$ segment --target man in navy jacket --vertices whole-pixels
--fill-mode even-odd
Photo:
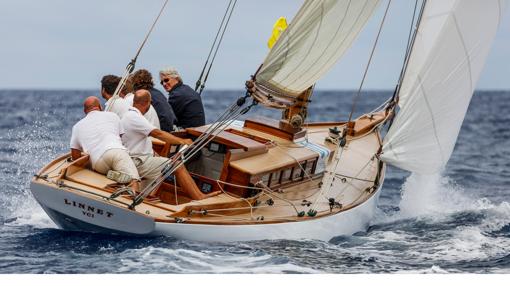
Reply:
[[[160,78],[160,82],[166,91],[169,92],[168,102],[175,113],[177,120],[177,125],[182,128],[195,127],[205,125],[205,115],[203,106],[200,95],[187,85],[183,84],[182,80],[176,69],[172,68],[167,68],[159,72]]]
[[[151,73],[144,69],[140,69],[133,74],[131,80],[132,80],[134,92],[138,90],[143,89],[150,91],[152,101],[151,103],[157,113],[160,123],[161,130],[168,132],[172,132],[174,129],[174,125],[176,122],[176,117],[174,111],[164,95],[159,90],[155,89]]]

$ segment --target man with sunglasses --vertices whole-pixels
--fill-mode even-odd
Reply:
[[[164,89],[169,93],[168,102],[172,107],[177,119],[177,125],[182,128],[196,127],[205,125],[205,117],[204,108],[199,94],[193,90],[190,86],[183,84],[181,77],[177,70],[174,68],[167,68],[160,71],[159,75],[160,77],[160,82]]]
[[[156,111],[159,121],[160,129],[167,132],[172,132],[174,129],[174,125],[176,121],[176,117],[173,110],[171,106],[167,101],[166,97],[159,90],[155,89],[152,76],[150,72],[144,69],[140,69],[133,74],[131,78],[132,83],[134,92],[141,90],[146,90],[150,92],[152,102],[152,105]]]

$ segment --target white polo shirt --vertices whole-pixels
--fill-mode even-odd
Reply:
[[[148,111],[143,115],[152,125],[158,129],[161,129],[158,115],[156,111],[152,105],[151,105]],[[128,93],[124,98],[126,101],[129,107],[131,107],[133,104],[134,93]]]
[[[122,144],[120,136],[124,131],[121,125],[119,117],[114,112],[91,111],[82,119],[73,126],[72,131],[70,146],[73,149],[77,149],[89,154],[92,165],[94,168],[95,164],[106,151],[112,149],[126,149]]]
[[[125,132],[122,137],[122,141],[127,148],[130,155],[134,156],[139,155],[153,155],[152,142],[148,135],[157,128],[148,121],[136,107],[130,107],[127,113],[126,112],[121,120],[121,124]]]
[[[112,96],[105,104],[105,110],[107,110],[112,103],[113,102],[113,105],[112,105],[110,110],[109,111],[114,113],[116,114],[121,118],[123,117],[124,113],[126,113],[131,105],[133,105],[130,102],[123,98],[119,97],[114,101]]]

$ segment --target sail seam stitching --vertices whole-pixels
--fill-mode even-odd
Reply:
[[[324,16],[324,2],[322,2],[320,6],[321,7],[320,18],[320,22],[318,26],[317,31],[315,34],[315,37],[307,52],[303,57],[303,59],[306,59],[308,57],[316,43],[321,30],[322,25]],[[291,72],[287,73],[287,75],[279,82],[282,82],[288,79],[290,75],[296,71],[296,70],[302,66],[302,63],[305,61],[301,61]],[[277,74],[279,72],[278,70]]]
[[[343,26],[347,14],[350,8],[352,1],[350,0],[348,5],[346,11],[345,11],[339,26],[338,27],[334,35],[330,40],[328,44],[324,49],[322,53],[317,57],[313,63],[309,65],[308,69],[312,68],[319,60],[325,53],[331,45],[336,36],[339,32]],[[288,84],[290,85],[294,84],[299,78],[295,78],[291,83]],[[294,72],[297,68],[297,67],[292,71]],[[290,73],[286,76],[288,77],[290,74]],[[342,43],[340,44],[343,44],[343,40]]]
[[[442,163],[444,164],[445,162],[443,152],[439,138],[437,133],[437,129],[433,113],[424,88],[423,86],[423,82],[421,76],[418,75],[417,78],[419,82],[420,89],[422,92],[422,97],[423,97],[426,104],[427,110],[429,113],[431,118],[434,136],[438,145]]]
[[[362,13],[359,13],[355,21],[353,23],[350,28],[350,30],[351,32],[353,28],[360,19]],[[308,81],[311,78],[315,77],[318,72],[319,74],[320,70],[319,68],[313,75],[309,75],[307,79],[305,80],[301,80],[304,82]],[[339,49],[344,43],[347,39],[347,37],[346,36],[338,46]],[[333,58],[335,54],[332,54],[328,59],[327,63],[328,62]],[[363,9],[365,9],[369,1],[365,1],[365,3],[363,7]],[[376,6],[372,7],[375,8]],[[373,12],[373,9],[372,10]]]
[[[457,19],[455,13],[452,13],[452,17],[455,24],[455,28],[459,37],[465,54],[467,59],[467,63],[469,75],[470,83],[470,91],[473,91],[473,83],[472,72],[471,61],[470,56],[465,43],[464,38],[460,30]]]

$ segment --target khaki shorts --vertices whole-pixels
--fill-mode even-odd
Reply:
[[[164,157],[155,157],[151,155],[144,155],[142,156],[132,156],[132,159],[136,167],[141,178],[146,179],[153,179],[161,176],[161,172],[165,167],[169,161],[169,159]]]
[[[119,171],[123,172],[131,176],[133,179],[140,180],[140,178],[136,167],[133,161],[126,150],[120,149],[110,149],[105,152],[95,164],[95,166],[93,166],[94,170],[100,173],[105,174],[110,170]]]

